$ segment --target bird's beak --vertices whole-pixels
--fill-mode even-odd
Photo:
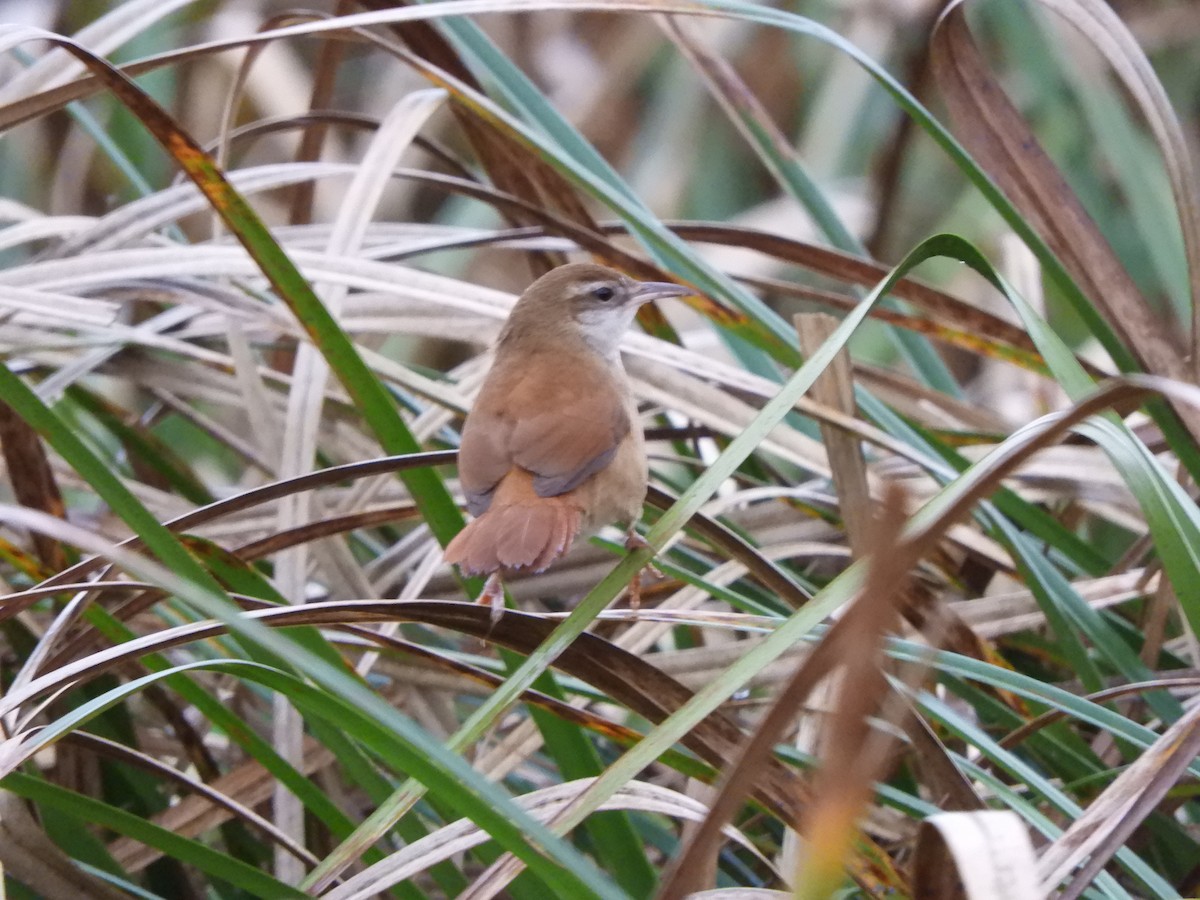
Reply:
[[[630,295],[631,301],[640,305],[649,302],[668,298],[686,296],[695,292],[691,289],[679,284],[664,282],[638,282]]]

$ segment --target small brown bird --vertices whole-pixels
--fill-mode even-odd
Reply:
[[[689,289],[672,283],[638,282],[598,264],[572,264],[556,268],[535,281],[517,301],[500,335],[493,363],[463,429],[458,468],[468,510],[475,518],[446,546],[445,559],[466,573],[490,576],[479,602],[490,602],[497,615],[503,601],[502,574],[516,569],[540,572],[568,551],[575,539],[614,522],[630,523],[630,539],[637,543],[631,525],[639,517],[647,486],[648,468],[635,400],[619,356],[619,342],[643,302],[689,294]]]

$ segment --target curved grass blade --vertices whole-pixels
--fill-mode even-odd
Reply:
[[[1170,99],[1145,54],[1120,17],[1107,5],[1096,0],[1037,0],[1041,5],[1054,12],[1083,34],[1103,54],[1145,117],[1164,160],[1179,221],[1188,273],[1189,298],[1192,315],[1192,356],[1196,357],[1200,339],[1200,203],[1195,190],[1197,179],[1195,168],[1178,118],[1171,106]]]
[[[835,248],[862,257],[870,255],[865,245],[848,230],[821,189],[805,169],[797,153],[761,104],[728,63],[701,46],[684,21],[672,17],[665,20],[667,33],[701,76],[713,97],[777,182],[803,206]],[[944,362],[925,341],[913,334],[889,329],[889,335],[925,384],[952,397],[961,397],[961,389]],[[884,301],[884,307],[895,306],[894,301]]]
[[[148,821],[137,815],[20,772],[11,772],[0,780],[0,786],[39,805],[50,806],[84,824],[100,825],[160,849],[167,855],[193,866],[213,877],[248,892],[253,896],[304,899],[306,894],[229,855],[213,849],[200,842],[181,837]]]
[[[804,363],[760,412],[752,424],[740,433],[714,462],[660,518],[646,535],[647,547],[633,551],[607,575],[489,699],[477,709],[447,742],[447,747],[456,752],[473,743],[566,648],[653,557],[752,452],[770,430],[779,424],[846,342],[878,298],[899,276],[895,274],[872,292],[859,308],[841,323],[830,340]],[[356,855],[386,832],[425,792],[411,781],[402,786],[390,800],[365,821],[351,842],[335,852],[339,866],[349,865]],[[323,865],[305,882],[308,889],[319,888],[340,870],[333,864]],[[923,244],[911,254],[908,268],[936,252],[937,240]],[[610,784],[611,767],[585,796]],[[681,735],[674,735],[667,746]]]
[[[1178,482],[1163,471],[1157,459],[1116,415],[1109,413],[1079,428],[1090,437],[1107,453],[1143,509],[1159,555],[1172,582],[1177,586],[1182,608],[1194,628],[1200,625],[1200,604],[1194,603],[1186,587],[1200,582],[1200,511]],[[998,288],[1015,308],[1058,382],[1076,402],[1095,388],[1095,384],[1047,323],[980,258],[974,261],[963,259]],[[1088,633],[1133,682],[1153,676],[1128,648],[1128,644],[1105,629]],[[1172,720],[1182,712],[1179,705],[1158,692],[1147,698],[1160,715]],[[1044,573],[1065,586],[1060,574]],[[1096,626],[1100,619],[1084,614]],[[1085,605],[1071,604],[1082,612]],[[1100,688],[1093,678],[1094,690]]]
[[[1061,813],[1077,818],[1083,811],[1079,804],[1055,783],[1015,754],[1002,749],[985,731],[965,719],[943,702],[928,694],[918,696],[919,707],[935,721],[1011,774],[1016,779],[1041,796]],[[1152,896],[1166,898],[1177,896],[1176,892],[1148,865],[1126,846],[1120,850],[1118,856],[1120,863],[1152,892]],[[1029,822],[1043,831],[1049,826],[1051,835],[1058,838],[1058,828],[1042,817],[1033,818],[1026,816]],[[1102,886],[1121,892],[1117,896],[1128,896],[1109,875],[1102,880]],[[1013,804],[1014,811],[1022,814],[1029,808]]]
[[[623,217],[633,233],[670,268],[701,288],[732,300],[738,306],[779,335],[778,322],[772,322],[770,311],[764,319],[761,302],[752,297],[748,306],[743,292],[729,293],[728,279],[712,270],[652,219],[637,220],[637,212],[612,185],[617,176],[608,169],[581,171],[575,159],[561,159],[541,134],[536,133],[465,85],[441,73],[434,80],[512,130],[545,159],[579,181],[580,185]],[[1090,305],[1037,235],[951,137],[908,92],[854,46],[816,23],[783,13],[720,0],[707,0],[700,6],[690,6],[681,12],[724,14],[817,37],[849,55],[870,72],[958,164],[1035,253],[1049,274],[1080,308],[1091,310]],[[489,6],[466,0],[458,3],[431,4],[421,9],[406,9],[378,21],[396,21],[402,18],[422,18],[431,13],[470,12]],[[520,2],[520,8],[599,7],[614,9],[642,9],[644,4],[621,0],[609,4]],[[546,113],[544,100],[537,100],[537,110],[550,118],[536,120],[559,140],[571,132],[552,110]],[[1094,333],[1118,361],[1128,359],[1101,321],[1088,321]],[[1186,440],[1181,446],[1179,434],[1168,420],[1162,424],[1176,450],[1192,465],[1200,461],[1188,452]],[[859,391],[864,410],[879,421],[895,421],[882,408]],[[343,24],[375,21],[373,16],[343,18]],[[671,3],[655,3],[655,11],[676,12]],[[795,344],[789,328],[782,332],[784,342]],[[273,34],[298,33],[293,29],[281,29]],[[519,4],[506,6],[512,12]],[[533,102],[531,97],[523,97],[523,102]]]
[[[1067,294],[1072,305],[1123,370],[1129,371],[1132,354],[1148,372],[1186,381],[1193,377],[1180,340],[1171,334],[1142,297],[1135,284],[1040,144],[986,69],[966,23],[961,0],[956,0],[943,14],[934,36],[933,67],[962,133],[983,166],[1038,231],[1087,295]],[[1191,410],[1177,410],[1193,435],[1200,435],[1200,420]]]
[[[92,733],[77,731],[63,735],[63,742],[85,747],[96,754],[117,760],[129,766],[149,772],[160,779],[178,785],[194,799],[202,801],[210,807],[218,807],[227,812],[229,816],[263,833],[267,840],[284,847],[297,858],[314,865],[317,859],[305,848],[291,841],[268,820],[232,797],[187,773],[180,771],[153,756]],[[115,848],[111,848],[114,857],[121,858]],[[180,829],[172,827],[173,833],[180,833]],[[173,810],[187,801],[183,799]]]
[[[451,747],[473,740],[516,698],[509,693],[519,684],[522,690],[574,639],[687,520],[787,414],[844,345],[871,308],[907,271],[925,260],[957,248],[957,239],[942,235],[923,242],[872,291],[855,312],[846,317],[823,346],[806,361],[755,418],[647,533],[647,547],[634,551],[605,577],[495,695],[482,705],[451,740]],[[732,665],[721,677],[699,693],[606,771],[557,824],[571,828],[612,791],[682,737],[711,707],[700,712],[711,701],[713,685],[719,685],[720,701],[734,692],[761,665],[766,665],[784,649],[780,646],[773,657],[764,647],[796,628],[801,635],[848,599],[862,574],[860,566],[849,569],[755,650]],[[386,824],[407,810],[421,794],[416,785],[404,785],[390,803],[364,824],[358,842],[369,845]]]
[[[749,653],[739,659],[648,735],[644,741],[611,766],[558,824],[569,828],[594,807],[596,802],[623,783],[683,735],[697,719],[740,688],[757,671],[771,662],[827,615],[847,601],[861,587],[862,565],[856,563],[830,583],[811,603],[788,619]],[[1048,416],[1039,427],[1025,430],[1010,453],[994,454],[995,460],[976,465],[966,476],[959,478],[914,516],[905,534],[913,541],[914,555],[933,542],[944,527],[964,513],[1022,459],[1044,443],[1061,436],[1073,424],[1128,394],[1140,394],[1142,389],[1124,382],[1096,392],[1066,416]],[[942,254],[961,259],[969,244],[954,236],[940,235],[921,243],[863,303],[863,310],[889,290],[891,283],[921,261]],[[635,553],[586,598],[581,608],[606,588],[613,590],[633,572],[641,554]],[[830,354],[839,348],[862,315],[847,318],[824,347]],[[664,523],[673,527],[672,514],[685,506],[682,499],[647,536],[653,547]],[[825,353],[818,353],[788,384],[788,388],[800,380],[808,366],[824,360]],[[712,470],[696,482],[692,490],[698,490]],[[725,452],[734,450],[737,440]]]
[[[491,12],[512,12],[558,9],[598,9],[728,17],[780,28],[796,34],[812,36],[845,54],[866,70],[952,160],[1036,255],[1047,274],[1086,316],[1089,302],[1041,238],[956,141],[905,88],[861,50],[823,25],[785,11],[759,7],[736,0],[695,0],[686,4],[672,0],[511,0],[452,0],[420,6],[353,15],[271,30],[249,38],[212,42],[189,49],[188,58],[230,47],[300,35],[416,20]],[[590,165],[589,184],[593,175],[606,180],[608,188],[624,191],[626,200],[634,201],[618,177],[552,108],[549,120],[538,123],[572,158]],[[8,127],[96,89],[96,85],[82,81],[12,105],[0,119],[0,128]],[[1093,333],[1126,370],[1132,366],[1131,359],[1102,321],[1092,321]],[[160,58],[130,64],[129,71],[138,72],[163,64]],[[776,328],[777,336],[790,343],[789,329]],[[500,119],[511,125],[516,123],[503,112]],[[543,149],[543,142],[534,138],[534,147]],[[514,129],[528,138],[525,128]],[[544,101],[536,96],[542,112]],[[619,211],[624,204],[610,205]],[[177,53],[166,58],[182,58]]]
[[[278,656],[285,657],[317,687],[256,663],[237,662],[238,671],[251,671],[268,686],[286,684],[289,698],[336,723],[354,722],[363,724],[359,739],[373,746],[387,745],[384,760],[402,766],[460,814],[473,820],[528,863],[532,872],[548,884],[582,897],[619,897],[624,895],[607,882],[582,855],[527,817],[500,788],[482,777],[460,757],[449,751],[340,666],[334,666],[235,609],[226,601],[149,559],[112,546],[77,527],[28,510],[12,507],[0,508],[5,520],[49,532],[84,548],[105,555],[132,574],[157,585],[224,623],[237,635]],[[21,697],[6,697],[3,702],[11,707]],[[26,695],[39,685],[36,679],[27,686]],[[60,677],[70,666],[57,671]]]
[[[392,454],[420,452],[420,447],[400,416],[388,391],[362,360],[353,345],[246,200],[232,186],[211,157],[158,104],[118,70],[67,39],[35,29],[6,29],[0,33],[8,41],[46,39],[68,50],[85,64],[138,118],[193,181],[257,264],[280,298],[286,302],[340,380],[385,451]],[[402,476],[435,536],[444,545],[460,530],[464,521],[441,480],[430,470],[417,470]]]
[[[1124,850],[1132,834],[1154,810],[1200,752],[1200,730],[1196,726],[1196,718],[1200,711],[1194,707],[1163,733],[1159,739],[1109,785],[1053,844],[1044,851],[1038,864],[1044,892],[1053,891],[1081,860],[1086,860],[1062,893],[1064,900],[1073,900],[1082,893],[1113,856]]]

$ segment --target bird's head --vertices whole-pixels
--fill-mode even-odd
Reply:
[[[594,350],[607,358],[615,358],[622,335],[632,322],[638,308],[645,302],[690,294],[690,289],[674,283],[658,282],[640,282],[609,268],[593,264],[569,264],[554,269],[539,278],[525,291],[512,311],[505,333],[578,334]]]

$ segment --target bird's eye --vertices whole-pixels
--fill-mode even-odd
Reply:
[[[600,286],[593,289],[591,293],[597,299],[603,302],[608,302],[614,297],[615,291],[610,286]]]

